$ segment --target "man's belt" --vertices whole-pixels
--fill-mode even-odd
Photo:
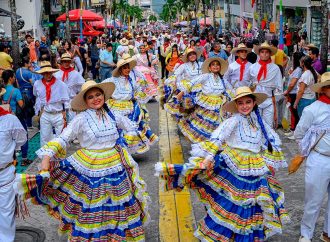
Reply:
[[[13,162],[9,163],[3,168],[0,168],[0,172],[6,169],[12,165],[13,165]]]
[[[52,112],[46,111],[44,110],[45,113],[52,114],[59,114],[63,112],[63,110],[61,111],[56,111]]]

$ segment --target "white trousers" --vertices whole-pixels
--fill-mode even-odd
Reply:
[[[15,231],[16,227],[15,220],[15,194],[13,186],[15,175],[15,166],[11,166],[0,172],[0,242],[13,242],[15,237]]]
[[[46,144],[54,138],[53,131],[54,128],[55,132],[56,136],[57,136],[62,132],[64,124],[64,121],[62,113],[55,114],[51,114],[46,112],[43,112],[40,119],[40,143],[41,147]]]
[[[274,108],[272,104],[266,107],[259,107],[260,113],[263,120],[265,122],[271,127],[273,127],[274,121]]]
[[[305,191],[304,212],[301,224],[301,235],[307,238],[312,239],[315,227],[317,221],[324,197],[327,193],[328,199],[328,203],[325,216],[324,230],[323,231],[330,234],[329,220],[330,198],[330,157],[322,155],[314,151],[313,150],[307,158],[306,162],[305,185]]]

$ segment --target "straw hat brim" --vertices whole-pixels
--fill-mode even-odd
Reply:
[[[259,55],[260,50],[265,49],[269,50],[271,52],[271,56],[275,55],[277,53],[277,49],[275,47],[269,46],[260,46],[262,45],[255,47],[255,52]]]
[[[124,66],[125,64],[129,64],[130,68],[131,71],[136,65],[137,64],[135,59],[131,58],[128,59],[118,65],[118,64],[117,62],[117,67],[113,70],[112,75],[112,76],[117,77],[121,76],[120,75],[120,72],[119,71],[120,67]]]
[[[129,42],[128,40],[123,40],[125,41],[121,40],[119,41],[120,45],[125,46],[126,46],[130,43]]]
[[[71,103],[71,108],[76,111],[83,111],[88,109],[89,108],[87,105],[85,99],[84,101],[84,96],[86,92],[93,88],[98,88],[104,91],[104,101],[106,101],[111,98],[112,95],[115,89],[115,84],[111,82],[106,82],[104,83],[96,83],[87,87],[87,88],[79,92],[73,99]]]
[[[248,52],[246,53],[249,53],[253,50],[251,48],[243,47],[239,47],[241,48],[235,47],[237,48],[232,48],[234,49],[230,52],[234,55],[236,55],[238,51],[244,50]]]
[[[322,87],[329,86],[330,86],[330,80],[328,80],[326,81],[317,83],[310,86],[310,89],[315,92],[320,92]]]
[[[223,108],[226,111],[232,113],[237,113],[238,111],[236,105],[236,100],[240,98],[245,96],[252,95],[256,97],[256,101],[257,105],[259,105],[265,101],[268,97],[268,95],[264,93],[255,93],[247,92],[245,93],[241,93],[241,94],[237,96],[229,102],[224,105]]]
[[[209,67],[210,63],[214,61],[218,61],[220,63],[221,67],[220,75],[224,75],[228,68],[228,64],[229,65],[227,61],[223,60],[222,58],[216,57],[211,57],[213,58],[209,58],[205,60],[202,66],[202,68],[201,68],[203,73],[209,73],[210,71],[209,72]]]
[[[0,97],[4,95],[6,93],[6,89],[5,88],[1,88],[0,95]]]
[[[182,57],[182,61],[186,63],[187,61],[188,63],[188,55],[191,53],[195,53],[197,56],[197,61],[199,59],[201,55],[200,51],[194,50],[192,51],[186,52]]]
[[[33,71],[38,74],[42,74],[48,72],[54,73],[60,70],[58,69],[54,69],[51,67],[47,67],[43,68],[37,71]]]

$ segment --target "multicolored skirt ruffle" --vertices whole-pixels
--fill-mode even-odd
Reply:
[[[197,93],[193,93],[184,95],[183,99],[179,101],[174,97],[172,102],[165,104],[165,110],[177,118],[179,127],[184,136],[188,138],[192,143],[196,143],[204,141],[207,139],[209,139],[213,131],[219,126],[223,119],[223,116],[221,112],[221,107],[225,100],[222,96],[210,95],[206,95],[201,92]]]
[[[150,70],[146,67],[142,66],[137,66],[136,69],[141,72],[144,76],[145,77],[144,79],[139,81],[139,85],[141,86],[143,92],[147,95],[152,97],[156,97],[158,94],[158,81],[159,77],[158,76],[155,72],[154,70]]]
[[[233,241],[237,242],[254,241],[264,241],[271,236],[278,233],[282,233],[282,225],[289,222],[289,217],[284,207],[284,192],[277,180],[267,168],[266,161],[263,159],[263,166],[257,165],[258,169],[265,171],[259,175],[253,175],[253,169],[249,175],[240,175],[231,168],[232,165],[228,162],[229,158],[225,155],[231,150],[228,148],[220,154],[216,154],[214,158],[214,162],[212,167],[206,167],[202,162],[205,157],[194,157],[190,158],[189,162],[183,165],[179,165],[160,163],[156,163],[156,170],[164,183],[165,190],[175,189],[181,191],[184,186],[194,189],[197,193],[201,202],[207,207],[207,214],[199,223],[198,228],[195,232],[195,236],[202,241],[220,241],[225,242]],[[236,158],[231,162],[236,164],[236,161],[247,159],[247,154],[240,156],[240,152],[236,152]],[[260,160],[260,155],[250,152],[249,161]],[[283,158],[283,154],[273,154],[280,160]]]
[[[127,151],[118,147],[102,150],[95,150],[81,149],[66,159],[51,162],[50,172],[37,175],[18,174],[16,181],[19,193],[26,199],[32,199],[33,203],[45,206],[49,214],[60,220],[59,232],[69,234],[69,241],[95,241],[99,242],[118,241],[145,241],[145,233],[143,225],[149,220],[148,210],[149,197],[145,190],[145,183],[139,175],[138,166]]]
[[[123,131],[123,136],[126,142],[128,150],[132,154],[140,154],[144,153],[149,150],[151,145],[158,141],[158,136],[152,132],[148,123],[149,119],[148,111],[144,105],[140,105],[137,101],[127,100],[119,100],[109,99],[107,103],[111,111],[119,113],[127,117],[132,121],[137,124],[137,129],[135,133]]]

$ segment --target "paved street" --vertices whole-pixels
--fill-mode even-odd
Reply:
[[[176,163],[180,163],[180,156],[187,160],[189,156],[190,144],[182,135],[178,133],[175,123],[167,116],[163,110],[159,110],[158,103],[154,102],[148,104],[151,118],[151,127],[157,133],[161,133],[160,142],[154,146],[147,153],[135,157],[140,167],[140,173],[147,183],[152,202],[149,209],[151,217],[151,222],[146,228],[146,241],[154,242],[159,241],[174,242],[179,241],[183,242],[190,241],[197,241],[193,238],[192,234],[198,220],[202,218],[205,213],[205,209],[198,201],[195,195],[191,192],[185,190],[181,193],[165,192],[159,190],[159,183],[158,178],[154,176],[154,164],[159,160],[170,160]],[[304,184],[304,165],[296,174],[288,176],[285,168],[276,174],[285,189],[286,199],[286,206],[291,217],[291,223],[285,226],[283,235],[274,237],[268,240],[274,242],[284,242],[298,241],[300,233],[300,222],[303,212]],[[28,205],[31,216],[24,221],[17,218],[17,226],[27,226],[39,229],[45,232],[46,236],[46,241],[67,241],[66,237],[57,235],[57,228],[58,222],[54,219],[50,218],[42,207],[33,205],[29,201]],[[282,138],[284,151],[288,160],[297,152],[297,146],[294,141],[288,139],[279,131]],[[324,218],[324,209],[323,207],[315,232],[315,241],[317,241],[322,229]],[[32,164],[28,169],[29,174],[37,171],[37,161]],[[70,148],[69,153],[73,152],[79,147],[74,145]],[[26,240],[20,237],[16,241],[21,242]]]

